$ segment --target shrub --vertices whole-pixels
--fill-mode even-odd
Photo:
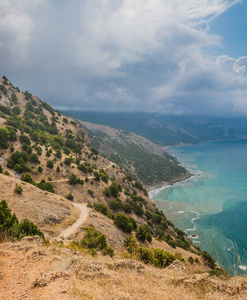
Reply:
[[[44,180],[42,180],[38,183],[36,183],[36,186],[41,189],[44,190],[48,191],[49,192],[54,193],[54,188],[52,184],[53,183],[47,182],[43,179]]]
[[[121,200],[118,198],[114,199],[111,199],[109,202],[109,206],[111,209],[116,210],[122,208],[122,204],[123,205]]]
[[[36,225],[25,218],[13,229],[12,233],[13,237],[16,237],[17,239],[21,239],[26,236],[33,236],[38,235],[43,238],[44,238],[44,234],[40,231]]]
[[[17,106],[13,107],[12,111],[15,115],[19,115],[21,113],[21,109]]]
[[[73,162],[73,158],[71,157],[67,158],[66,157],[64,161],[65,165],[69,165]]]
[[[21,134],[20,137],[20,142],[23,144],[24,143],[28,145],[31,145],[31,141],[29,137],[27,135]]]
[[[139,182],[135,182],[135,188],[136,186],[139,190],[143,190],[143,185]]]
[[[0,127],[0,148],[4,148],[4,149],[8,148],[8,143],[9,137],[8,130],[5,128],[4,127]]]
[[[215,269],[216,267],[215,261],[214,260],[211,256],[211,255],[206,252],[208,251],[202,251],[201,254],[202,257],[207,263],[211,269]]]
[[[151,241],[152,239],[150,230],[148,226],[149,225],[143,225],[139,227],[136,232],[136,236],[141,242],[145,242],[145,240]]]
[[[125,232],[126,232],[130,233],[134,228],[134,226],[131,220],[132,218],[131,219],[126,216],[125,214],[121,213],[118,212],[115,216],[114,219],[114,224],[119,228]]]
[[[109,187],[111,194],[113,197],[118,197],[119,193],[119,191],[118,186],[116,182],[112,182],[112,183]]]
[[[169,234],[167,235],[166,235],[164,239],[167,243],[169,245],[174,248],[176,248],[176,243],[173,238],[172,238],[170,234]]]
[[[188,259],[188,262],[191,264],[195,263],[194,262],[194,260],[192,256],[191,255]]]
[[[79,243],[80,246],[84,248],[100,250],[101,251],[103,255],[108,255],[111,257],[115,256],[114,255],[114,250],[110,247],[108,245],[106,239],[106,235],[105,235],[91,227],[85,227],[86,233],[84,237]]]
[[[53,166],[53,161],[49,160],[47,162],[47,167],[52,169],[54,165]]]
[[[144,214],[144,210],[143,209],[139,204],[135,202],[134,204],[133,202],[133,210],[135,213],[136,214],[139,216],[142,216]]]
[[[38,158],[37,154],[33,153],[30,155],[30,161],[31,163],[40,164],[40,162]]]
[[[89,189],[88,188],[88,193],[92,196],[93,195],[93,191]]]
[[[151,264],[155,266],[155,267],[164,268],[168,266],[174,261],[177,259],[183,262],[185,260],[180,256],[182,255],[176,254],[174,255],[169,252],[163,250],[158,248],[152,249],[147,248],[139,246],[136,242],[132,237],[127,237],[124,242],[125,245],[131,257],[139,260],[146,264]]]
[[[104,192],[105,196],[110,197],[111,195],[110,189],[106,187],[106,189],[105,187],[103,194]]]
[[[67,199],[72,201],[74,198],[74,197],[70,192],[66,197]]]
[[[38,166],[38,172],[40,172],[41,173],[43,169],[42,166]]]
[[[68,147],[64,146],[63,145],[62,149],[66,155],[69,155],[70,153],[70,151]]]
[[[98,153],[100,152],[93,147],[91,149],[92,154],[96,155],[100,154]]]
[[[162,226],[160,225],[158,225],[155,230],[155,237],[159,237],[157,238],[162,239],[164,238],[164,230]]]
[[[1,165],[0,166],[0,173],[2,174],[3,173],[3,169]]]
[[[78,164],[77,167],[79,170],[85,173],[89,172],[88,171],[87,168],[88,167],[83,164]]]
[[[44,238],[44,236],[42,232],[31,222],[26,219],[22,220],[19,224],[19,222],[15,214],[11,214],[11,210],[9,209],[6,201],[2,200],[0,203],[0,240],[4,233],[11,236],[13,238],[21,239],[25,236],[30,235],[36,235],[36,234]]]
[[[108,215],[109,214],[109,210],[108,210],[107,206],[101,203],[94,203],[93,206],[96,211],[100,212],[105,215]]]
[[[14,191],[19,194],[23,194],[22,193],[23,190],[21,186],[16,183],[15,182],[15,187]]]
[[[148,220],[150,220],[152,217],[152,213],[148,210],[146,210],[145,213],[144,213]]]
[[[33,180],[30,174],[26,173],[24,174],[22,174],[21,179],[21,180],[29,183],[33,183]]]
[[[73,172],[70,176],[69,174],[69,184],[74,185],[78,183],[78,181],[76,176]]]
[[[132,206],[128,203],[124,203],[123,205],[123,209],[125,213],[131,213],[132,209]]]
[[[161,222],[162,218],[159,214],[152,214],[152,222],[156,224],[159,224]]]

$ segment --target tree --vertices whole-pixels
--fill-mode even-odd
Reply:
[[[4,148],[4,149],[8,148],[8,142],[9,138],[8,131],[6,128],[2,127],[0,127],[0,148]]]
[[[112,182],[112,183],[109,187],[111,194],[113,197],[118,197],[119,193],[118,184],[116,182]]]
[[[130,218],[128,218],[125,214],[121,213],[118,212],[115,216],[114,219],[114,224],[119,228],[125,232],[131,233],[130,232],[133,230],[134,226]]]
[[[53,161],[49,160],[47,162],[47,167],[52,169],[53,167]]]
[[[73,172],[70,176],[69,174],[69,184],[74,185],[78,183],[78,181],[76,176]]]
[[[116,210],[122,208],[122,204],[123,205],[121,200],[118,198],[114,199],[111,199],[109,202],[109,206],[111,209]]]
[[[20,142],[23,143],[28,144],[26,145],[31,145],[31,141],[29,137],[23,134],[21,134],[20,137]]]
[[[149,229],[148,225],[143,225],[141,226],[137,229],[136,234],[137,239],[141,241],[141,242],[145,242],[145,240],[151,241],[152,240],[151,233]]]

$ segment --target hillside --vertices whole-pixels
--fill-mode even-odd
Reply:
[[[190,175],[183,167],[179,166],[176,159],[164,151],[163,147],[159,146],[144,138],[135,134],[105,126],[81,121],[77,120],[86,130],[92,144],[103,155],[123,168],[125,172],[130,174],[133,178],[142,182],[147,185],[152,185],[163,182],[173,182],[184,179],[189,177]]]
[[[97,112],[75,111],[68,111],[69,114],[81,120],[103,125],[131,132],[146,138],[158,145],[167,146],[185,144],[195,144],[203,141],[218,140],[224,140],[245,139],[247,136],[247,122],[246,118],[219,118],[203,116],[162,115],[157,113],[119,113]]]
[[[22,92],[11,84],[7,78],[0,79],[0,248],[0,298],[9,299],[19,299],[25,297],[29,299],[82,299],[86,297],[93,299],[101,299],[105,292],[103,287],[107,286],[109,299],[164,299],[164,295],[178,295],[181,287],[188,292],[188,299],[195,297],[205,290],[205,296],[211,295],[237,296],[239,292],[243,296],[246,289],[245,280],[230,281],[224,271],[217,267],[209,254],[194,246],[185,234],[171,223],[162,211],[158,210],[149,198],[147,191],[141,182],[135,181],[118,166],[101,155],[91,144],[86,132],[78,123],[56,111],[47,103],[26,91]],[[21,239],[29,229],[24,227],[26,218],[38,226],[44,234],[45,240],[38,237]],[[150,278],[155,282],[154,291],[144,287],[140,282],[149,282]],[[136,279],[136,282],[129,283],[127,274]],[[162,286],[164,281],[169,284],[167,289]],[[194,281],[193,274],[201,273]],[[201,288],[201,281],[208,283]],[[199,289],[193,290],[193,284]],[[15,235],[18,228],[20,235]],[[181,271],[182,276],[176,276]]]

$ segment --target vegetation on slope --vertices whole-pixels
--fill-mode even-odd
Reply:
[[[201,250],[195,248],[183,232],[175,227],[165,216],[163,212],[158,210],[148,197],[147,191],[140,182],[134,181],[130,175],[126,175],[120,168],[100,155],[97,149],[91,146],[83,129],[73,120],[63,116],[49,105],[27,91],[22,93],[6,79],[2,81],[5,88],[0,90],[1,100],[0,133],[3,138],[3,142],[1,146],[2,156],[2,171],[49,192],[54,192],[71,200],[87,201],[88,205],[108,217],[108,224],[122,231],[120,235],[132,234],[141,242],[149,246],[153,238],[167,243],[174,248],[179,247],[199,254]],[[149,182],[153,179],[159,181],[157,175],[152,174],[155,168],[162,173],[164,180],[168,180],[177,172],[186,170],[169,162],[163,163],[158,155],[153,158],[156,164],[160,165],[164,170],[150,164],[149,168],[143,165],[148,158],[146,150],[138,148],[132,143],[126,141],[127,156],[136,161],[135,169],[137,175],[145,174],[144,181]],[[17,185],[16,192],[24,197],[21,186]],[[117,142],[115,146],[119,152],[124,154]],[[88,232],[89,235],[95,236],[95,232]],[[97,234],[100,240],[105,238]],[[123,163],[128,164],[127,157]],[[131,169],[132,165],[126,167]]]
[[[93,123],[105,125],[135,133],[148,139],[159,145],[179,145],[180,143],[191,144],[198,143],[202,141],[245,138],[247,134],[247,123],[246,119],[234,118],[217,118],[202,116],[186,116],[166,115],[146,113],[119,113],[97,112],[69,111],[69,113],[79,119]]]
[[[169,181],[176,177],[180,176],[182,174],[186,173],[186,171],[183,167],[179,166],[172,156],[164,152],[162,156],[156,155],[145,149],[139,144],[135,142],[128,132],[119,131],[113,136],[102,131],[89,129],[84,127],[87,132],[93,146],[108,158],[123,168],[126,172],[131,174],[136,179],[141,181],[147,185],[151,185],[155,183],[159,183],[165,181]]]
[[[25,218],[24,218],[20,223],[15,214],[12,214],[5,200],[0,201],[0,242],[6,241],[6,240],[15,238],[19,240],[26,236],[31,236],[38,235],[44,238],[44,234],[37,228],[37,226]]]

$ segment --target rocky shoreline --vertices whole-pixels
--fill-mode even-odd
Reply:
[[[150,192],[163,187],[164,186],[168,186],[173,184],[179,182],[186,180],[193,176],[193,174],[188,171],[187,172],[175,177],[168,181],[161,182],[147,187],[147,191]]]

